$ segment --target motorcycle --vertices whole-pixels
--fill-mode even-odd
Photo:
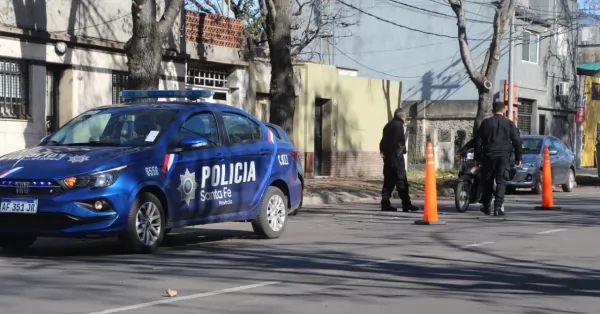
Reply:
[[[471,204],[480,202],[482,195],[481,174],[481,168],[475,165],[473,158],[474,156],[474,148],[464,147],[459,152],[461,159],[461,164],[459,168],[458,181],[455,191],[455,205],[458,212],[466,212]]]

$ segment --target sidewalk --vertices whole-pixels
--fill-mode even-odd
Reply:
[[[383,177],[371,177],[367,178],[330,178],[306,179],[306,184],[304,194],[304,205],[312,205],[377,201],[381,200],[381,190],[383,181]],[[456,185],[457,177],[451,173],[437,173],[437,188],[438,199],[454,199],[454,189]],[[600,188],[600,178],[598,178],[597,169],[592,168],[578,169],[576,180],[578,188],[584,187],[597,189]],[[424,172],[417,170],[408,170],[408,174],[411,198],[420,199],[424,198]],[[393,198],[398,199],[398,195],[394,191]],[[557,191],[561,189],[556,187]]]
[[[304,205],[311,205],[371,201],[380,199],[383,180],[383,177],[371,177],[367,178],[329,178],[307,179],[304,194]],[[437,187],[438,197],[445,198],[454,197],[454,188],[456,184],[456,178],[453,174],[447,173],[439,173],[437,179]],[[410,188],[410,194],[412,198],[422,198],[424,194],[424,172],[420,171],[408,171],[408,176]],[[398,195],[394,191],[393,198],[397,199]]]

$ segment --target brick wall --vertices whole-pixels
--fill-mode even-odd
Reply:
[[[321,175],[335,177],[379,177],[383,175],[383,162],[378,152],[339,152],[329,153],[323,152],[322,171]],[[314,172],[313,156],[313,152],[307,152],[304,157],[304,168],[306,173],[312,176]]]
[[[196,42],[206,44],[231,48],[241,48],[244,43],[244,28],[242,20],[211,14],[202,13],[186,10],[185,15],[185,37],[186,41]]]

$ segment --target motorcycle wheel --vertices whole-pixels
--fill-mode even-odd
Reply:
[[[457,186],[455,190],[455,205],[458,212],[464,212],[468,210],[470,203],[470,198],[469,196],[471,188],[470,182],[466,181],[460,181]]]

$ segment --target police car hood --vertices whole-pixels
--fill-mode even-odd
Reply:
[[[108,169],[126,164],[136,160],[147,158],[151,148],[129,147],[90,147],[56,146],[39,146],[28,149],[20,150],[0,157],[0,177],[26,179],[33,178],[46,179],[54,179],[83,174],[95,171]]]

